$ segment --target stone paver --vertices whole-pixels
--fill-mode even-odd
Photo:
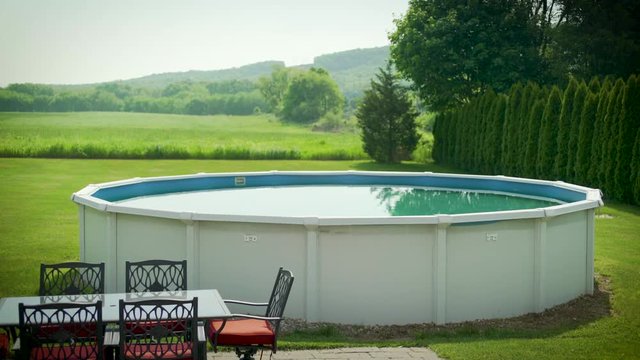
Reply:
[[[361,348],[345,348],[321,350],[283,351],[279,351],[270,359],[277,360],[292,360],[315,359],[323,360],[342,359],[381,359],[404,360],[418,359],[429,360],[440,360],[436,354],[428,348],[410,347],[378,348],[376,347],[365,347]],[[218,353],[208,352],[208,360],[236,360],[237,358],[234,352],[220,352]],[[261,359],[268,360],[271,354],[270,351],[265,351]],[[260,359],[260,352],[257,353],[255,359]]]

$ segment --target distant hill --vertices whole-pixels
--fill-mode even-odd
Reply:
[[[80,111],[116,111],[205,115],[221,114],[236,115],[244,115],[271,110],[258,88],[257,80],[261,77],[270,75],[275,68],[285,66],[283,61],[266,61],[229,69],[205,71],[194,70],[190,71],[155,74],[132,79],[90,84],[71,85],[11,84],[6,88],[0,88],[0,111],[52,111],[57,112]],[[345,114],[352,114],[364,92],[370,85],[370,81],[389,58],[389,46],[365,49],[357,49],[318,56],[312,64],[297,65],[292,67],[296,69],[323,68],[333,77],[345,96],[346,100]]]
[[[389,58],[389,46],[380,47],[363,49],[357,49],[322,55],[314,58],[314,66],[323,68],[331,73],[347,71],[356,68],[362,68],[367,67],[372,68],[376,68],[383,66],[385,61]]]
[[[337,83],[347,98],[352,99],[359,98],[369,86],[371,80],[378,71],[378,69],[384,66],[389,57],[389,46],[364,49],[357,49],[319,56],[315,58],[313,66],[323,68],[328,71]]]
[[[389,46],[372,48],[351,50],[322,55],[314,58],[313,64],[296,65],[295,68],[307,69],[311,67],[319,67],[328,71],[335,80],[349,101],[361,96],[380,67],[383,67],[389,56]],[[135,88],[163,89],[170,84],[187,81],[196,82],[214,82],[234,80],[247,80],[254,81],[263,76],[268,76],[275,66],[285,66],[283,61],[265,61],[239,67],[219,70],[194,70],[183,72],[174,72],[149,75],[132,79],[115,81],[115,83],[131,86]],[[81,90],[93,87],[100,84],[83,84],[81,85],[55,85],[54,88],[69,90]]]
[[[328,71],[335,80],[348,99],[359,97],[369,85],[371,80],[380,67],[383,67],[389,56],[389,46],[364,49],[357,49],[322,55],[314,58],[313,64],[294,66],[298,68],[320,67]],[[137,87],[163,88],[172,83],[184,81],[201,82],[211,82],[231,80],[255,80],[262,76],[268,76],[275,66],[285,66],[283,61],[265,61],[235,68],[219,70],[203,71],[191,70],[193,71],[155,74],[133,79],[121,81],[121,83]]]
[[[163,88],[172,83],[185,81],[200,82],[212,82],[232,80],[256,80],[260,77],[271,73],[274,66],[285,66],[284,62],[280,61],[265,61],[235,68],[205,71],[195,70],[184,72],[176,72],[155,74],[133,79],[120,81],[121,83],[131,85],[137,87],[144,87]]]

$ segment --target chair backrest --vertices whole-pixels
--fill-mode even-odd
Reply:
[[[270,297],[265,316],[270,317],[282,317],[294,279],[294,278],[290,270],[286,270],[281,267],[278,272],[274,286]]]
[[[104,329],[102,319],[102,301],[98,301],[94,304],[59,303],[55,304],[29,305],[19,304],[19,324],[21,347],[19,354],[22,359],[47,359],[54,360],[77,359],[103,359]]]
[[[104,263],[97,264],[78,262],[65,262],[67,263],[47,264],[41,264],[39,296],[60,295],[68,295],[97,294],[104,293],[104,279],[105,267]]]
[[[145,260],[147,261],[133,262],[126,261],[126,269],[125,286],[126,292],[171,291],[187,290],[187,264],[186,260],[179,261],[163,260]]]
[[[174,300],[145,300],[129,302],[120,299],[119,305],[120,359],[181,359],[185,358],[198,359],[198,338],[197,325],[198,315],[197,311],[198,299],[196,297],[189,301]]]

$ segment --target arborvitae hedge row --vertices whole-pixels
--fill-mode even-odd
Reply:
[[[640,204],[640,77],[632,76],[627,79],[592,79],[588,84],[571,80],[563,90],[557,87],[541,87],[536,84],[515,84],[507,94],[496,94],[492,91],[487,92],[459,108],[439,115],[434,126],[434,142],[433,157],[437,163],[454,166],[477,173],[496,174],[565,181],[602,189],[605,198]]]

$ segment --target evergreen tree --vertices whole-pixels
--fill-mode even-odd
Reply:
[[[463,108],[455,111],[454,120],[455,125],[452,129],[454,132],[455,141],[454,144],[454,162],[451,164],[457,167],[462,167],[463,157],[464,156],[463,149],[464,151],[463,140],[464,132],[466,127],[464,123],[467,110],[468,106],[464,106]]]
[[[446,114],[444,113],[440,113],[435,118],[432,132],[434,140],[432,151],[432,158],[435,162],[440,164],[445,163],[446,151],[446,144],[449,140],[446,131],[444,121]]]
[[[611,80],[607,77],[602,85],[598,94],[598,104],[594,126],[594,131],[591,149],[591,159],[589,162],[589,169],[587,175],[589,177],[591,186],[601,187],[600,172],[602,157],[604,146],[604,123],[608,99],[612,86]]]
[[[436,163],[445,164],[450,164],[452,155],[450,151],[450,143],[455,140],[451,132],[452,122],[452,112],[445,112],[437,115],[434,124],[433,130],[434,142],[432,152],[432,158]]]
[[[566,170],[565,174],[558,174],[568,182],[573,182],[575,179],[575,170],[576,154],[578,146],[578,141],[582,112],[588,91],[587,85],[583,82],[581,82],[576,90],[571,111],[571,116],[569,134],[569,138],[567,146],[566,161]]]
[[[481,97],[480,108],[478,114],[478,119],[476,127],[474,140],[475,140],[473,148],[477,150],[474,153],[474,163],[473,170],[478,172],[487,173],[485,169],[486,152],[483,150],[490,146],[487,139],[491,120],[490,118],[491,114],[491,108],[496,98],[496,93],[490,89]]]
[[[614,182],[617,154],[617,148],[619,136],[619,131],[618,129],[622,115],[621,111],[624,94],[625,82],[621,79],[617,79],[615,85],[609,96],[605,118],[604,127],[605,133],[604,146],[604,150],[602,154],[601,173],[601,187],[609,198],[615,198],[614,191]]]
[[[459,129],[460,145],[461,149],[460,154],[460,162],[456,166],[466,169],[470,169],[470,160],[473,149],[468,145],[472,135],[473,122],[477,107],[477,97],[469,104],[465,106],[460,118]]]
[[[590,81],[588,85],[589,91],[594,94],[599,92],[601,84],[599,78],[594,76]]]
[[[529,115],[538,96],[539,88],[535,83],[528,82],[523,91],[523,99],[521,103],[519,115],[519,123],[517,135],[517,143],[516,147],[518,150],[515,155],[515,162],[514,175],[519,176],[523,176],[526,167],[525,160],[525,151],[528,141],[528,135]]]
[[[365,152],[375,160],[379,162],[389,163],[398,162],[402,160],[409,159],[411,154],[417,145],[419,138],[416,128],[415,119],[417,115],[409,98],[406,90],[394,76],[390,63],[387,63],[386,69],[381,68],[376,77],[377,81],[371,80],[371,88],[365,91],[364,99],[356,111],[358,123],[362,131],[362,139]]]
[[[447,147],[447,164],[453,164],[455,161],[456,144],[457,130],[457,114],[452,112],[447,112],[447,119],[448,123],[447,130],[447,140],[448,138]]]
[[[637,77],[632,75],[628,80],[624,91],[622,113],[619,118],[620,122],[618,128],[619,134],[618,138],[616,164],[614,171],[614,197],[629,203],[632,199],[630,162],[632,161],[632,152],[636,134],[640,128],[640,90]]]
[[[523,176],[535,179],[537,170],[538,152],[539,139],[541,123],[546,101],[542,99],[538,99],[534,104],[529,114],[527,126],[527,143],[523,152],[525,155],[524,161]]]
[[[485,130],[483,138],[483,147],[479,149],[481,154],[480,155],[481,161],[480,168],[481,173],[486,174],[492,174],[492,167],[490,161],[492,157],[493,153],[492,149],[491,144],[494,141],[493,136],[493,125],[495,121],[493,116],[498,100],[498,98],[494,96],[493,101],[489,104],[489,108],[485,117],[485,123],[484,121]]]
[[[536,164],[536,174],[538,178],[547,179],[555,179],[554,164],[554,160],[557,154],[557,143],[558,123],[562,106],[562,97],[561,92],[557,86],[553,86],[544,110],[539,139],[537,163]]]
[[[631,168],[631,187],[633,195],[633,199],[636,205],[640,205],[640,130],[638,128],[636,138],[634,143],[632,160],[630,168]]]
[[[575,179],[574,181],[580,184],[589,186],[593,185],[588,177],[589,163],[591,159],[592,145],[592,139],[594,135],[594,127],[596,122],[596,118],[598,102],[598,95],[589,92],[581,113],[581,119],[579,128],[578,145],[575,164],[574,168],[575,172]]]
[[[468,123],[469,129],[466,133],[466,139],[465,143],[467,148],[467,156],[468,161],[466,169],[471,170],[473,172],[478,172],[477,168],[478,158],[478,148],[480,140],[482,137],[481,133],[482,129],[482,117],[483,108],[486,97],[483,95],[475,99],[477,100],[473,102],[474,106],[470,120]]]
[[[483,149],[486,153],[485,160],[485,173],[496,174],[500,171],[502,148],[502,134],[504,123],[507,100],[507,96],[501,94],[496,97],[490,110],[490,118],[491,120],[487,126],[486,147]]]
[[[517,133],[520,129],[518,128],[519,124],[519,111],[523,98],[523,85],[519,82],[510,88],[508,104],[506,111],[503,133],[502,150],[502,170],[505,175],[514,175],[514,170],[516,167],[516,162],[518,149],[515,144],[517,140]]]
[[[571,78],[569,83],[564,92],[561,111],[558,121],[557,144],[557,153],[554,162],[554,174],[555,178],[564,178],[566,173],[568,147],[571,128],[571,118],[574,100],[578,84],[575,78]]]

